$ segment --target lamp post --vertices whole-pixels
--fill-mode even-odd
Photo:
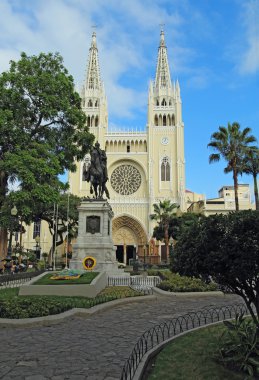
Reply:
[[[173,252],[173,245],[174,239],[173,241],[172,235],[169,240],[170,247],[169,254],[169,258],[170,266],[172,266]]]
[[[13,224],[18,212],[18,211],[15,205],[11,210],[11,216],[10,233],[8,247],[7,251],[7,255],[5,259],[6,260],[5,267],[6,271],[10,272],[12,267],[12,242],[13,228]]]
[[[35,252],[36,256],[36,259],[40,260],[40,250],[41,250],[40,246],[39,242],[40,244],[40,237],[38,234],[35,238],[36,246]]]

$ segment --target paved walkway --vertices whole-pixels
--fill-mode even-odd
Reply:
[[[157,299],[139,303],[135,302],[128,304],[120,305],[97,314],[86,317],[75,316],[58,324],[46,326],[18,327],[0,327],[0,340],[1,344],[0,359],[0,379],[7,380],[85,380],[118,380],[123,366],[139,336],[146,330],[156,324],[187,312],[197,310],[207,306],[215,305],[220,306],[240,302],[238,297],[229,295],[225,296],[221,296],[161,297]]]

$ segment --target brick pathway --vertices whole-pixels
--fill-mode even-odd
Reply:
[[[190,311],[194,311],[207,306],[215,305],[220,306],[240,302],[238,296],[221,296],[163,297],[140,303],[136,302],[117,306],[94,315],[86,317],[75,316],[54,325],[25,327],[0,327],[0,340],[1,344],[0,361],[0,379],[7,380],[85,380],[118,380],[124,363],[140,335],[153,325]]]

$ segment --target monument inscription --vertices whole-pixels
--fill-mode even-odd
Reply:
[[[101,232],[100,231],[100,217],[98,216],[87,216],[86,219],[86,232],[93,234]]]

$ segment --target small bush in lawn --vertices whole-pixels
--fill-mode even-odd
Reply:
[[[177,274],[170,273],[170,276],[166,271],[166,275],[167,279],[162,281],[161,283],[157,285],[157,287],[163,290],[171,292],[198,292],[213,291],[217,290],[217,285],[213,283],[207,284],[201,280],[193,277],[181,276]]]
[[[259,374],[259,338],[257,328],[254,322],[249,319],[244,319],[243,314],[236,317],[235,322],[224,321],[226,328],[221,337],[219,343],[219,351],[218,358],[225,366],[246,372],[250,376],[254,376]]]

